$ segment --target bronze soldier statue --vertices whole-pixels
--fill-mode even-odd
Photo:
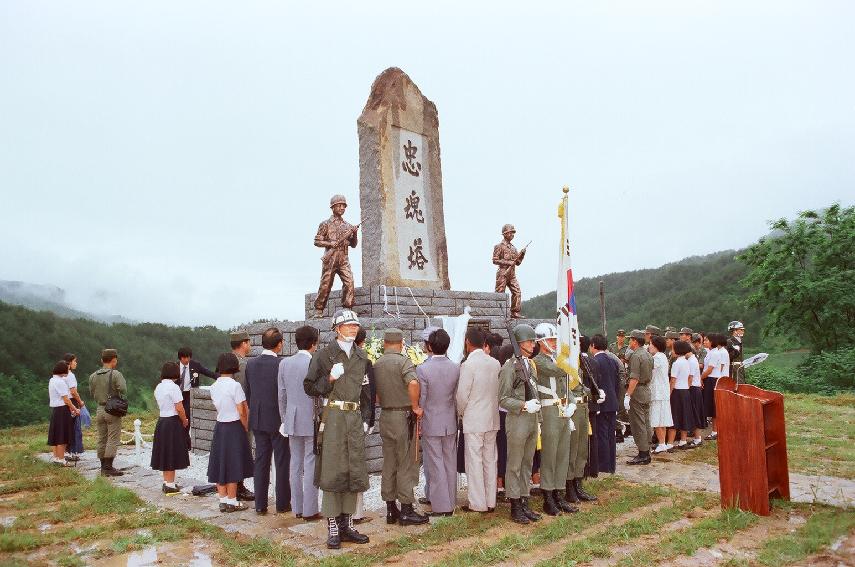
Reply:
[[[323,311],[326,306],[336,273],[342,281],[342,307],[348,309],[352,308],[354,300],[354,282],[352,270],[349,262],[347,246],[356,248],[358,240],[357,232],[360,225],[353,226],[346,222],[342,217],[347,206],[345,197],[341,195],[334,195],[330,201],[332,216],[321,223],[314,240],[314,245],[326,249],[322,259],[322,270],[321,279],[315,306],[318,316],[323,316]]]
[[[519,251],[511,244],[516,232],[514,226],[510,224],[505,224],[502,229],[504,240],[494,247],[492,262],[498,266],[496,277],[495,291],[503,294],[508,287],[511,293],[511,318],[521,318],[521,290],[515,272],[515,268],[520,265],[524,258],[526,250]]]

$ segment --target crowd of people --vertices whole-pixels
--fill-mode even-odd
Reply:
[[[732,375],[732,364],[741,361],[743,325],[735,321],[728,326],[732,337],[648,326],[644,330],[620,331],[611,346],[604,335],[581,336],[578,373],[565,371],[557,360],[557,329],[550,323],[515,325],[510,342],[473,326],[465,332],[465,358],[459,365],[446,356],[452,338],[442,328],[430,327],[421,333],[428,359],[417,367],[405,353],[403,331],[392,328],[383,333],[383,355],[372,364],[364,349],[366,334],[353,310],[339,310],[331,323],[337,337],[326,345],[319,345],[320,330],[308,325],[295,330],[296,353],[283,358],[283,334],[274,326],[261,333],[261,355],[252,357],[249,334],[237,331],[230,336],[232,351],[219,356],[214,373],[192,359],[190,349],[179,349],[177,362],[164,362],[154,396],[159,409],[150,466],[162,472],[164,494],[178,494],[175,473],[189,466],[189,392],[203,373],[216,379],[209,392],[217,413],[207,470],[208,482],[215,484],[222,513],[244,511],[252,501],[257,515],[267,514],[272,463],[276,513],[292,512],[307,522],[326,520],[328,548],[339,548],[343,542],[366,543],[369,539],[354,526],[368,520],[362,508],[362,493],[369,488],[365,441],[378,420],[383,459],[381,485],[387,524],[414,525],[429,522],[428,516],[451,516],[457,508],[457,472],[467,476],[465,512],[492,514],[499,499],[508,499],[512,521],[525,525],[543,518],[530,504],[532,494],[542,495],[542,512],[551,516],[579,512],[578,502],[597,500],[583,487],[583,479],[616,471],[616,445],[631,433],[639,453],[627,465],[648,465],[652,454],[697,448],[711,419],[710,441],[716,438],[714,387],[719,377]],[[84,408],[73,373],[77,357],[68,355],[54,367],[49,387],[52,412],[48,443],[54,447],[53,461],[65,466],[83,452],[79,424]],[[117,368],[118,352],[106,348],[100,357],[104,366],[89,377],[89,392],[98,407],[95,419],[102,475],[123,475],[113,465],[121,430],[121,412],[112,401],[126,394],[126,381]],[[415,490],[424,464],[426,515],[416,508]],[[252,477],[254,493],[242,483]]]

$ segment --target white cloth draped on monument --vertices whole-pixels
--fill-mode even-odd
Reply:
[[[468,323],[471,318],[470,312],[471,308],[467,305],[464,309],[464,313],[458,316],[440,316],[436,318],[441,319],[443,329],[449,334],[451,341],[447,353],[447,357],[454,362],[459,364],[463,358],[464,352],[464,340],[468,327]]]

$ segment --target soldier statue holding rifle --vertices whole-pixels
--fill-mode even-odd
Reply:
[[[521,318],[521,290],[515,272],[515,267],[520,265],[524,258],[528,244],[519,252],[511,243],[516,233],[514,226],[510,224],[505,224],[502,229],[504,240],[494,247],[492,261],[497,267],[495,291],[503,294],[508,287],[511,293],[511,318]]]
[[[318,316],[323,316],[323,311],[326,306],[336,273],[342,281],[342,307],[346,309],[352,308],[354,300],[354,279],[348,256],[348,247],[355,248],[358,242],[357,233],[360,225],[352,226],[342,218],[347,205],[345,197],[341,195],[334,195],[330,201],[332,216],[320,224],[314,240],[314,246],[325,248],[325,252],[322,258],[322,270],[321,279],[315,306]]]

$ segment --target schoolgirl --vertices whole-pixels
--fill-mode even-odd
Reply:
[[[79,394],[78,383],[74,372],[77,368],[78,362],[77,356],[72,353],[67,353],[63,356],[63,360],[68,364],[68,373],[65,378],[69,388],[70,393],[70,397],[74,406],[80,411],[80,415],[73,418],[73,429],[72,438],[68,447],[68,453],[65,460],[74,461],[78,461],[83,454],[82,419],[83,409],[85,406]]]
[[[219,507],[220,512],[231,512],[247,510],[247,506],[237,500],[237,486],[240,481],[253,476],[253,463],[246,433],[248,429],[248,408],[244,391],[240,384],[233,379],[233,375],[239,371],[239,361],[234,353],[224,353],[218,358],[217,371],[220,375],[210,389],[212,401],[217,411],[217,421],[215,425],[208,466],[208,481],[216,484],[220,502]]]
[[[691,350],[691,346],[689,346],[689,353],[685,355],[689,363],[689,374],[691,412],[694,421],[693,426],[694,439],[692,443],[693,448],[702,445],[702,435],[703,431],[706,427],[706,418],[704,412],[704,401],[702,388],[701,371],[699,362],[696,355]]]
[[[182,393],[177,383],[180,377],[178,364],[174,362],[165,362],[162,367],[160,380],[153,393],[159,409],[159,418],[155,429],[150,467],[155,470],[162,471],[163,480],[162,491],[168,495],[178,494],[181,487],[175,483],[176,470],[186,469],[190,464],[186,441],[186,430],[188,419],[184,410]]]
[[[51,408],[51,417],[49,427],[47,444],[53,447],[53,456],[50,462],[62,466],[72,466],[65,458],[66,447],[71,443],[73,436],[73,419],[80,413],[70,400],[70,392],[66,378],[68,371],[68,364],[64,361],[60,361],[55,364],[49,383],[49,404]]]
[[[671,392],[671,387],[668,374],[669,362],[665,351],[667,341],[660,336],[656,335],[651,337],[651,344],[649,350],[653,356],[653,369],[650,389],[651,393],[650,420],[658,443],[653,453],[663,453],[674,447],[666,443],[666,429],[673,426],[670,400]]]
[[[687,442],[688,432],[694,429],[695,425],[691,407],[689,384],[690,367],[689,362],[685,355],[691,351],[687,342],[677,341],[674,346],[674,352],[677,356],[671,367],[671,377],[670,381],[671,389],[670,404],[674,428],[668,431],[668,443],[678,449],[682,450],[690,448]],[[679,431],[679,441],[675,443],[676,436]]]

